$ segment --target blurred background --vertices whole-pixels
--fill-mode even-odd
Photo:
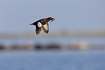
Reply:
[[[32,69],[41,70],[91,70],[104,70],[105,68],[105,60],[104,62],[105,56],[105,5],[105,1],[103,0],[90,0],[86,1],[82,0],[54,0],[53,1],[49,0],[21,0],[10,0],[4,1],[6,0],[0,0],[0,70],[5,70],[9,69],[10,70],[34,70]],[[52,17],[56,19],[55,21],[50,24],[49,22],[49,33],[47,34],[44,33],[42,29],[41,33],[37,36],[35,33],[35,26],[28,25],[38,20],[43,18],[47,18],[48,17]]]

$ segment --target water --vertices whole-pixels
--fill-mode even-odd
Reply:
[[[96,52],[98,51],[81,51],[83,52],[77,51],[35,51],[27,52],[23,51],[25,52],[0,52],[0,70],[105,70],[105,52],[100,51]]]

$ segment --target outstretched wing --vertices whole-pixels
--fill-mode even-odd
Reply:
[[[43,31],[46,33],[50,32],[49,31],[49,26],[47,22],[44,26],[43,24]]]
[[[39,22],[37,22],[36,29],[36,35],[40,35],[39,34],[42,28],[42,24]]]
[[[37,27],[36,25],[36,35],[39,35],[40,32],[42,27]]]

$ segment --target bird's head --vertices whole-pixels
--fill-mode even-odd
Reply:
[[[50,22],[51,24],[53,20],[54,22],[55,18],[50,17],[46,18],[52,21]]]

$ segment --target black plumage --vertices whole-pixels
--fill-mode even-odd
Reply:
[[[43,27],[43,31],[46,33],[50,32],[49,31],[49,27],[48,22],[51,21],[50,23],[55,20],[54,18],[50,17],[46,18],[44,18],[37,21],[29,25],[35,25],[36,27],[36,35],[39,35],[40,32]]]

